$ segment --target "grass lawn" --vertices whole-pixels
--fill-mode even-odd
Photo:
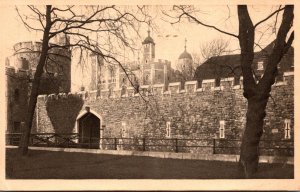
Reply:
[[[28,157],[21,157],[18,153],[18,149],[6,149],[6,175],[7,179],[235,179],[240,178],[238,171],[238,167],[237,163],[230,162],[191,160],[169,159],[165,159],[150,157],[126,156],[111,155],[68,152],[54,152],[48,151],[30,150]],[[294,166],[285,164],[260,164],[256,178],[278,178],[286,179],[294,177]]]

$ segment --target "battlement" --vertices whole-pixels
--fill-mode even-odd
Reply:
[[[27,41],[26,42],[22,42],[16,43],[13,47],[16,53],[31,51],[40,51],[42,47],[42,43],[41,42]]]
[[[17,55],[25,53],[36,52],[40,52],[42,48],[42,42],[30,41],[26,41],[24,42],[20,42],[15,44],[13,47],[15,51],[14,55]],[[60,53],[60,56],[71,57],[71,53],[68,48],[64,49],[65,48],[55,48],[50,50],[52,51],[50,52],[56,53]],[[58,54],[57,56],[59,56]]]
[[[31,74],[30,70],[20,69],[22,68],[16,68],[13,66],[7,66],[6,69],[6,75],[13,77],[27,77]]]
[[[163,59],[158,59],[154,62],[157,62],[163,64],[171,64],[171,61]]]
[[[200,93],[211,93],[216,91],[220,92],[225,91],[232,91],[239,90],[243,88],[242,76],[238,85],[233,85],[234,78],[227,78],[221,79],[220,86],[214,86],[215,79],[208,79],[203,81],[200,89],[197,81],[187,81],[184,85],[184,89],[181,89],[181,82],[173,82],[168,85],[168,89],[166,91],[164,84],[146,85],[141,86],[138,91],[133,87],[129,87],[121,89],[106,90],[96,91],[98,90],[88,91],[83,91],[71,93],[65,93],[45,95],[40,95],[39,99],[45,100],[52,99],[64,99],[72,97],[79,98],[83,100],[89,100],[91,101],[99,99],[121,98],[136,97],[146,97],[151,96],[166,97],[170,97],[175,96],[181,94],[192,95],[196,95]],[[284,81],[276,82],[273,87],[285,86],[289,86],[293,84],[294,78],[294,72],[286,72],[284,75]]]

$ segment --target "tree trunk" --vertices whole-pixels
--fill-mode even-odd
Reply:
[[[271,90],[272,84],[274,84],[277,73],[277,66],[283,56],[291,46],[294,38],[294,33],[292,32],[287,42],[285,41],[288,33],[292,27],[293,19],[293,6],[289,5],[285,6],[282,22],[279,29],[272,52],[269,56],[268,61],[264,75],[257,85],[253,76],[252,63],[253,65],[254,52],[253,47],[254,43],[255,27],[252,22],[247,9],[247,5],[238,5],[239,27],[239,39],[241,50],[241,65],[244,79],[243,83],[244,87],[244,95],[248,102],[246,125],[242,140],[240,156],[240,167],[246,178],[252,178],[257,170],[259,158],[259,142],[263,132],[263,126],[264,118],[266,115],[266,107]]]
[[[28,108],[26,116],[25,128],[22,131],[22,135],[19,147],[20,149],[21,155],[27,155],[30,136],[33,119],[34,114],[37,100],[40,83],[40,82],[43,72],[44,67],[46,60],[48,50],[49,36],[51,25],[51,6],[47,4],[46,13],[46,26],[44,30],[43,38],[42,43],[42,48],[40,57],[39,62],[37,66],[32,85],[29,101]]]
[[[263,98],[258,96],[255,96],[248,99],[248,105],[246,117],[246,125],[242,140],[240,158],[240,165],[244,174],[245,178],[252,178],[258,167],[259,155],[259,142],[261,137],[263,133],[263,126],[264,118],[266,114],[265,111],[268,100],[268,97]]]

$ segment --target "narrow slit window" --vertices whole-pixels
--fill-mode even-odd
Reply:
[[[121,133],[122,138],[126,138],[127,137],[127,133],[126,122],[122,122],[122,126]]]
[[[170,127],[171,123],[170,122],[166,122],[166,137],[169,138],[171,137],[171,125]]]
[[[263,66],[264,62],[263,61],[259,61],[257,64],[257,70],[264,70],[264,64]]]
[[[290,119],[285,119],[285,123],[284,134],[285,132],[284,137],[286,139],[291,139],[291,130],[290,126],[291,122]]]
[[[225,121],[223,120],[220,121],[219,133],[219,137],[221,138],[225,138]]]

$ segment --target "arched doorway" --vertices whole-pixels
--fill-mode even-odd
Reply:
[[[86,113],[77,120],[78,124],[79,142],[82,147],[95,148],[99,148],[100,134],[100,127],[101,121],[97,116],[90,112],[88,112]]]

